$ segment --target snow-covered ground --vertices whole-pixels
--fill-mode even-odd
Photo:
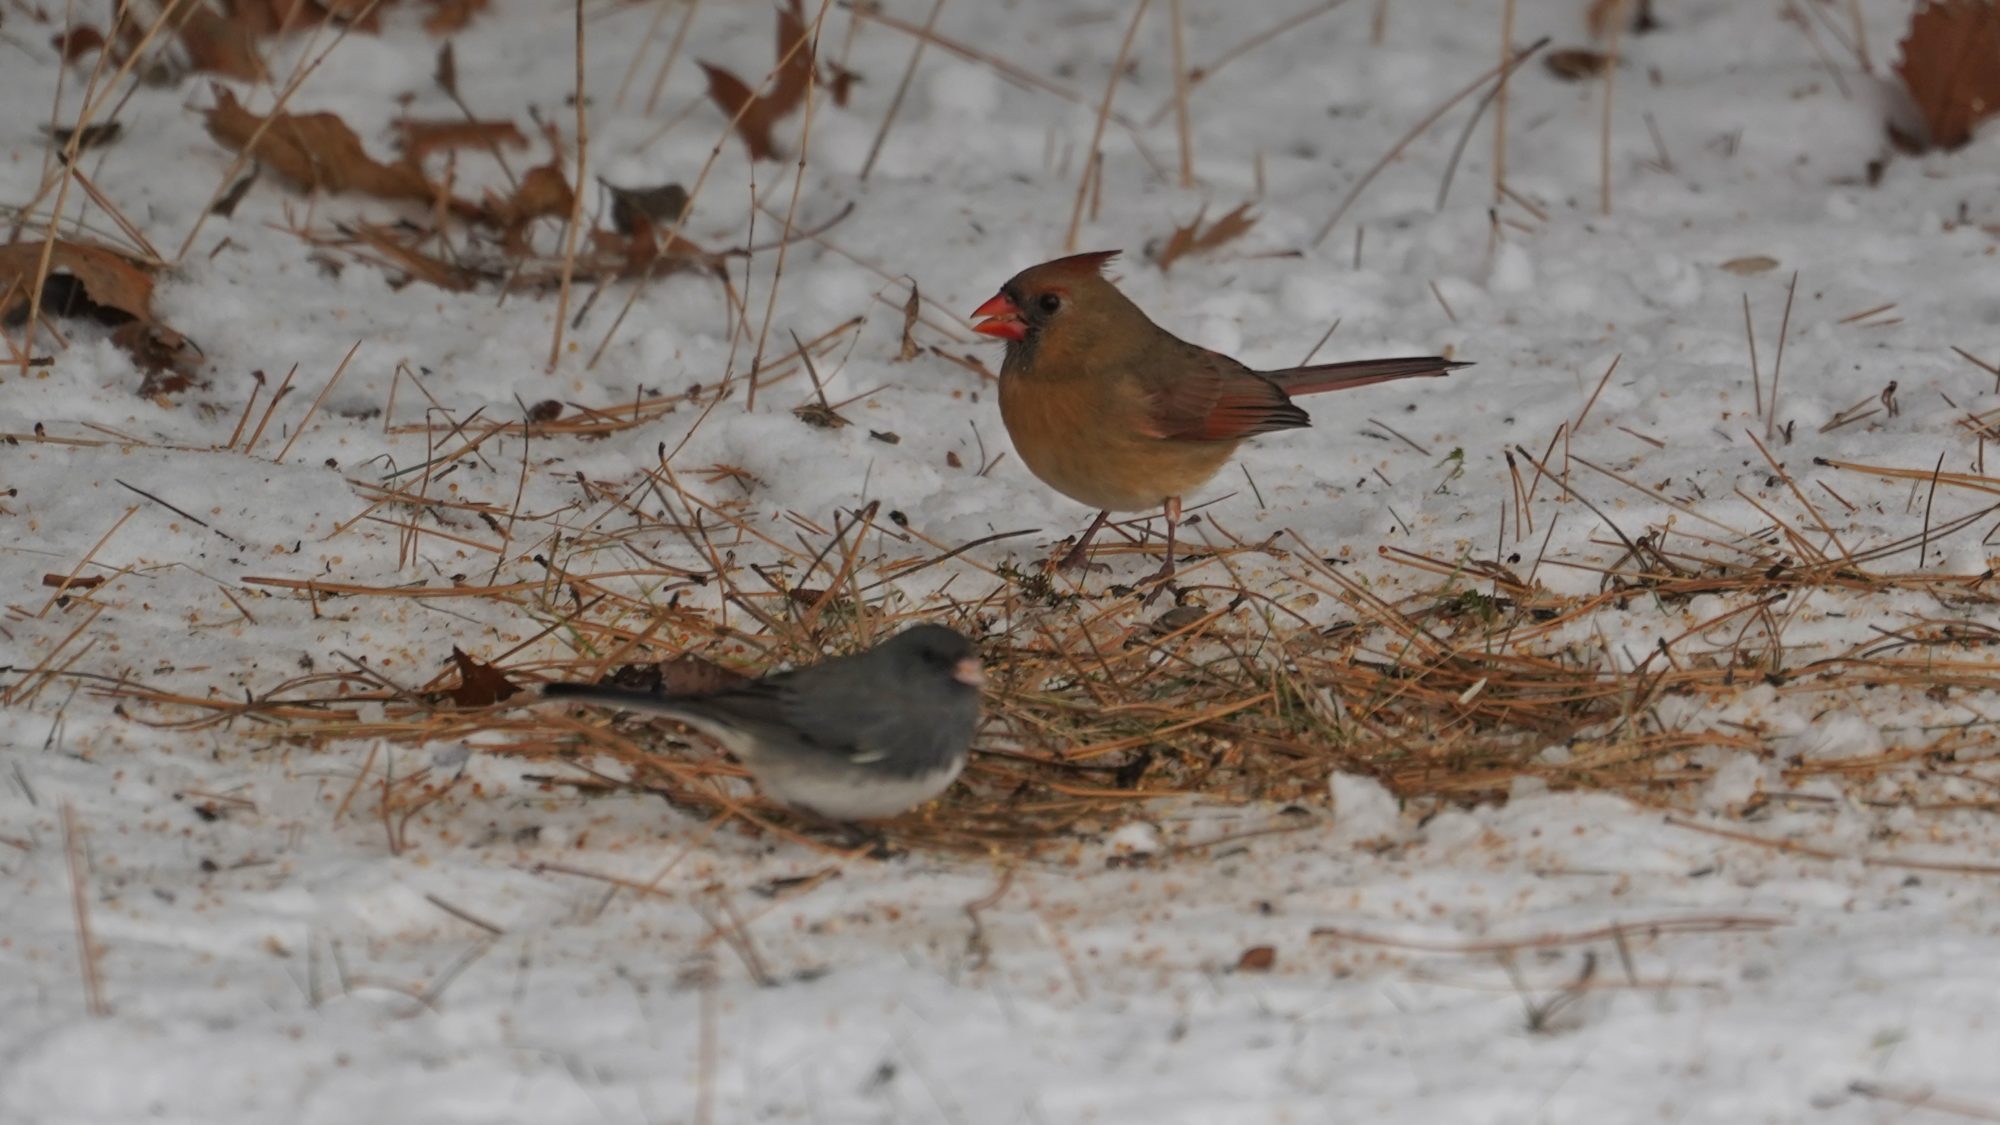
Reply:
[[[1436,205],[1470,98],[1381,171],[1321,242],[1319,228],[1407,130],[1500,58],[1498,3],[1349,0],[1227,63],[1190,93],[1195,188],[1179,188],[1166,2],[1145,14],[1102,141],[1103,183],[1079,247],[1125,249],[1121,284],[1165,326],[1258,365],[1295,364],[1338,319],[1322,359],[1442,352],[1478,364],[1452,378],[1308,402],[1318,427],[1262,439],[1211,487],[1213,523],[1250,542],[1292,530],[1386,599],[1436,583],[1377,554],[1383,543],[1446,560],[1518,552],[1551,597],[1592,594],[1623,550],[1605,524],[1731,538],[1784,523],[1833,557],[1924,534],[1876,572],[1935,572],[1941,585],[1799,592],[1773,616],[1742,594],[1604,605],[1550,637],[1630,671],[1664,642],[1726,652],[1750,629],[1784,678],[1664,699],[1651,722],[1719,737],[1680,765],[1706,774],[1647,803],[1523,779],[1504,803],[1397,802],[1373,780],[1340,775],[1300,808],[1171,800],[1024,858],[922,850],[881,862],[691,818],[644,794],[580,797],[519,761],[381,729],[321,744],[291,738],[311,714],[228,716],[134,693],[301,699],[359,662],[406,690],[438,678],[452,647],[524,671],[572,655],[519,598],[385,596],[392,586],[551,584],[550,560],[650,589],[715,562],[668,532],[577,559],[551,533],[602,526],[663,457],[685,493],[743,523],[733,565],[770,564],[872,500],[941,549],[1029,526],[902,582],[903,609],[979,599],[1089,519],[1009,458],[990,382],[934,351],[896,363],[911,282],[925,303],[916,342],[999,366],[961,319],[1018,268],[1060,254],[1131,4],[944,3],[936,31],[990,58],[927,49],[868,180],[858,178],[915,40],[829,7],[821,52],[862,76],[845,107],[815,100],[796,226],[825,232],[776,255],[798,163],[750,163],[704,92],[698,58],[755,80],[772,62],[769,6],[707,0],[651,114],[646,93],[682,7],[585,9],[590,174],[629,187],[702,180],[687,233],[706,247],[760,246],[730,264],[748,341],[715,279],[683,274],[597,297],[547,370],[557,296],[541,289],[445,291],[300,237],[427,214],[356,196],[305,197],[266,174],[228,217],[203,216],[232,159],[203,129],[207,79],[137,89],[115,144],[85,154],[89,180],[167,258],[202,225],[153,298],[158,318],[200,344],[210,385],[150,401],[105,329],[64,319],[53,365],[0,370],[3,753],[0,805],[0,1121],[30,1123],[917,1121],[968,1122],[1850,1122],[2000,1119],[2000,852],[1988,725],[2000,703],[1974,580],[1993,564],[1991,493],[1977,417],[2000,406],[1993,376],[1951,350],[2000,360],[2000,128],[1953,153],[1889,157],[1883,130],[1906,3],[1862,3],[1873,74],[1857,64],[1846,4],[1660,0],[1661,31],[1626,40],[1610,128],[1611,213],[1602,213],[1601,86],[1523,67],[1507,104],[1507,199],[1494,206],[1490,108]],[[507,157],[516,173],[551,156],[539,119],[575,154],[573,9],[503,0],[454,37],[463,102],[536,138]],[[289,108],[337,113],[385,159],[396,118],[454,116],[417,10],[327,52]],[[13,4],[0,31],[0,203],[37,198],[60,67],[36,10]],[[1934,638],[1948,621],[1962,643],[1912,648],[1955,682],[1795,681],[1804,665],[1879,640]],[[769,305],[769,357],[860,318],[816,362],[848,428],[807,427],[792,412],[814,395],[794,363],[748,406],[744,379]],[[1307,5],[1184,0],[1188,57],[1200,67]],[[601,412],[670,396],[604,439],[468,430],[550,399]],[[1141,252],[1181,225],[1256,200],[1254,229],[1163,274]],[[1505,453],[1546,450],[1595,514],[1545,481],[1521,529]],[[1583,42],[1582,2],[1523,0],[1514,39]],[[381,795],[423,771],[459,782],[402,824]],[[331,45],[326,32],[265,44],[281,77]],[[458,156],[458,195],[505,185],[483,152]],[[117,224],[73,186],[64,215],[121,244]],[[1894,381],[1896,409],[1829,427]],[[418,483],[437,504],[418,514],[379,491]],[[1242,582],[1283,584],[1275,564],[1239,555]],[[296,365],[294,386],[252,444],[274,386]],[[70,70],[57,119],[71,122],[86,66]],[[929,5],[889,0],[883,13],[920,26]],[[870,560],[937,550],[876,538]],[[1751,387],[1746,296],[1764,383]],[[1103,597],[1112,621],[1157,614]],[[1909,470],[1897,480],[1815,459]],[[64,597],[45,581],[108,579]],[[260,114],[273,89],[234,84]]]

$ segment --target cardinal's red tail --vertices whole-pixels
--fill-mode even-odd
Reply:
[[[1290,397],[1347,389],[1408,378],[1443,376],[1458,368],[1472,365],[1437,357],[1406,357],[1400,358],[1352,361],[1261,372],[1262,376],[1274,383]]]

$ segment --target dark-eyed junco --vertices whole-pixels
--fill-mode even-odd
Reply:
[[[774,674],[705,695],[677,696],[574,683],[546,684],[544,697],[668,716],[710,736],[743,763],[764,793],[774,800],[839,821],[893,816],[931,799],[947,788],[963,768],[979,714],[983,670],[973,642],[947,626],[917,625],[864,652]]]

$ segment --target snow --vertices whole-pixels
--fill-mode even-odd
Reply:
[[[2000,1114],[2000,834],[1992,817],[1988,724],[1997,700],[1984,649],[1954,650],[1949,692],[1907,694],[1856,684],[1664,698],[1653,719],[1713,734],[1686,767],[1707,773],[1655,805],[1531,779],[1510,800],[1406,807],[1379,780],[1352,770],[1325,778],[1324,802],[1135,807],[1132,820],[1021,863],[920,852],[889,861],[845,857],[677,814],[657,799],[575,796],[472,740],[420,746],[372,735],[309,749],[250,719],[180,726],[189,713],[119,700],[118,684],[198,697],[259,695],[362,659],[393,683],[424,684],[451,648],[527,662],[567,655],[518,605],[474,599],[305,596],[268,580],[384,587],[495,574],[496,536],[472,511],[436,508],[412,544],[370,486],[414,487],[413,470],[457,443],[416,429],[431,402],[459,421],[550,399],[609,409],[735,373],[739,388],[596,441],[511,435],[433,468],[429,494],[584,526],[658,465],[661,447],[689,491],[777,538],[873,499],[943,546],[1036,526],[903,584],[911,606],[978,595],[1089,518],[1011,458],[989,383],[928,353],[894,364],[911,279],[933,324],[917,331],[953,354],[999,358],[956,322],[1018,268],[1058,254],[1128,5],[1025,0],[945,5],[938,31],[1076,92],[1077,102],[1003,81],[990,67],[932,47],[868,181],[857,180],[912,41],[863,24],[847,64],[865,77],[848,106],[814,109],[799,225],[854,209],[815,242],[730,267],[754,326],[778,286],[769,350],[868,318],[819,363],[826,393],[856,425],[811,429],[790,415],[815,396],[802,371],[744,395],[713,279],[676,275],[647,285],[595,368],[586,365],[631,289],[614,286],[547,373],[553,294],[388,286],[382,269],[334,252],[324,266],[290,229],[398,217],[397,206],[345,196],[310,201],[265,176],[231,217],[208,219],[156,296],[160,318],[200,345],[211,387],[142,401],[137,373],[101,328],[62,322],[71,343],[0,389],[0,1120],[25,1124],[674,1121],[1245,1122],[1879,1122]],[[1993,378],[1949,350],[2000,358],[2000,128],[1960,151],[1875,161],[1907,4],[1866,12],[1875,75],[1831,42],[1823,61],[1783,7],[1703,0],[1658,5],[1666,27],[1626,42],[1612,129],[1613,213],[1599,213],[1599,86],[1516,74],[1509,111],[1508,182],[1546,221],[1513,203],[1491,221],[1491,115],[1438,191],[1465,108],[1422,135],[1372,183],[1322,246],[1312,233],[1414,122],[1496,59],[1498,4],[1345,4],[1212,74],[1190,96],[1199,188],[1177,188],[1174,120],[1106,131],[1102,209],[1082,225],[1082,248],[1124,247],[1123,288],[1163,325],[1266,366],[1296,363],[1337,318],[1322,360],[1436,351],[1477,362],[1446,384],[1396,385],[1306,403],[1320,425],[1256,442],[1194,502],[1245,541],[1293,530],[1373,590],[1410,593],[1428,581],[1376,555],[1492,553],[1507,453],[1577,456],[1677,500],[1687,511],[1578,466],[1570,483],[1626,532],[1811,525],[1750,438],[1761,439],[1743,326],[1747,296],[1763,374],[1793,437],[1767,442],[1851,550],[1912,536],[1985,507],[1980,492],[1815,466],[1814,458],[1984,476],[1984,445],[1960,423],[1996,406]],[[657,109],[642,109],[663,44],[641,5],[587,10],[592,168],[624,186],[694,182],[720,140],[689,235],[708,246],[769,245],[791,196],[792,160],[750,167],[703,92],[697,57],[754,76],[770,63],[767,7],[710,0]],[[1637,668],[1663,639],[1780,650],[1788,666],[1943,621],[1979,624],[1947,591],[1808,592],[1765,620],[1734,594],[1665,605],[1635,593],[1546,642]],[[207,81],[140,88],[121,113],[126,135],[82,164],[165,255],[187,237],[231,161],[200,123]],[[502,0],[455,38],[463,98],[480,114],[571,134],[572,9]],[[398,115],[457,111],[431,80],[437,43],[395,9],[380,37],[348,36],[291,103],[340,114],[379,157]],[[0,201],[31,200],[58,73],[50,33],[26,8],[9,8]],[[1528,561],[1556,593],[1590,596],[1621,546],[1591,513],[1547,485]],[[1211,220],[1264,186],[1244,239],[1161,272],[1140,253],[1205,206]],[[1189,55],[1198,65],[1295,10],[1187,0]],[[1153,5],[1116,109],[1145,122],[1171,91],[1164,5]],[[1990,517],[1881,566],[1977,577],[1993,564]],[[401,828],[397,848],[376,810],[384,768],[461,783]],[[1582,37],[1578,4],[1521,4],[1517,39]],[[81,969],[71,859],[79,861],[105,1013],[91,1014]],[[1909,766],[1879,776],[1786,778],[1792,766],[1905,754]],[[261,371],[251,428],[295,365],[295,384],[252,449],[236,425]],[[543,582],[545,540],[517,539],[501,580]],[[330,35],[267,44],[283,76],[328,47]],[[1901,409],[1820,432],[1894,379]],[[462,156],[461,194],[505,183],[488,160]],[[683,540],[645,543],[646,560],[704,567]],[[1781,385],[1772,391],[1780,315],[1797,272]],[[105,213],[71,193],[67,214],[114,238]],[[108,580],[59,600],[44,575]],[[1244,556],[1242,580],[1276,582],[1276,567]],[[929,6],[892,0],[885,10],[920,24]],[[1722,263],[1762,255],[1776,265],[1737,275]]]

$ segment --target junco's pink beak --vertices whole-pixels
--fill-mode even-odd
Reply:
[[[953,666],[952,679],[968,686],[981,687],[986,683],[981,662],[977,657],[964,657]]]
[[[972,315],[978,318],[985,318],[972,325],[975,332],[1012,341],[1023,339],[1027,333],[1027,325],[1021,315],[1018,307],[1002,293],[995,296],[977,308]]]

